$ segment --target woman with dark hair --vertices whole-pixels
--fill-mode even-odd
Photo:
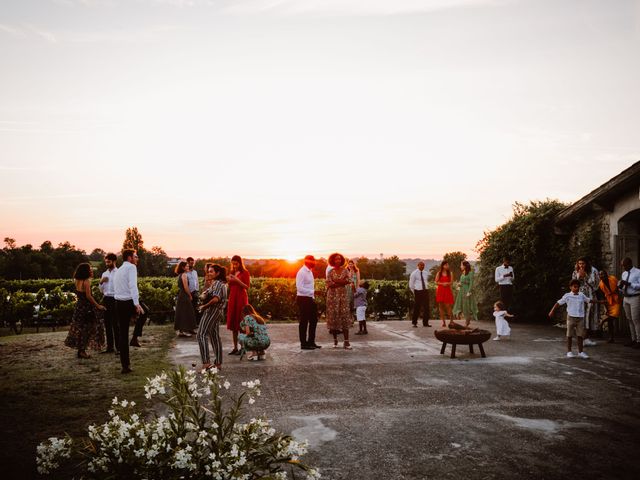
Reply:
[[[453,307],[453,315],[458,317],[461,316],[465,319],[465,327],[469,326],[471,319],[477,320],[478,309],[473,287],[474,287],[474,273],[469,262],[465,260],[461,264],[460,288]]]
[[[334,341],[334,348],[338,347],[338,334],[343,332],[344,338],[343,349],[351,350],[349,339],[349,329],[352,325],[353,321],[350,310],[349,300],[347,292],[347,286],[352,284],[352,278],[348,269],[344,268],[346,261],[343,255],[339,253],[334,253],[329,256],[328,263],[332,268],[328,274],[326,282],[327,289],[326,300],[326,320],[329,333],[333,335]]]
[[[349,273],[351,280],[351,284],[347,285],[347,294],[349,301],[350,308],[352,315],[355,311],[354,302],[354,295],[360,283],[360,271],[357,266],[355,261],[351,258],[347,263],[347,269]]]
[[[602,327],[606,322],[609,335],[608,343],[614,343],[615,333],[615,324],[620,316],[620,311],[622,302],[622,298],[619,296],[617,287],[618,281],[614,275],[609,275],[606,271],[602,270],[598,273],[600,279],[599,286],[600,291],[604,294],[605,300],[597,301],[600,303],[605,304],[607,315],[605,319],[599,321],[599,326]]]
[[[222,362],[222,345],[219,330],[219,326],[224,317],[224,310],[227,298],[226,273],[226,268],[217,264],[211,264],[205,271],[205,275],[212,277],[209,287],[204,290],[200,297],[201,305],[199,308],[203,315],[202,316],[197,336],[201,358],[203,365],[203,369],[207,369],[212,366],[209,353],[209,340],[212,346],[214,359],[213,365],[220,370]]]
[[[250,275],[243,262],[240,256],[234,255],[231,260],[231,265],[230,272],[228,277],[229,293],[227,315],[227,329],[232,331],[233,343],[233,350],[228,353],[231,355],[241,355],[238,346],[238,336],[240,329],[240,324],[243,318],[242,313],[244,306],[248,304],[248,290],[250,286]]]
[[[77,349],[77,354],[78,358],[86,359],[91,357],[86,353],[86,348],[91,348],[95,350],[101,349],[104,344],[104,329],[102,323],[98,319],[96,315],[96,310],[107,310],[104,306],[98,304],[93,297],[91,291],[91,280],[93,277],[93,271],[89,263],[80,263],[76,269],[73,275],[77,300],[74,311],[70,328],[65,343],[66,346]]]
[[[582,292],[586,296],[593,299],[598,286],[599,281],[598,270],[592,266],[588,257],[580,257],[577,261],[572,275],[572,279],[578,280],[580,284],[579,292]],[[586,305],[584,321],[584,335],[583,346],[594,346],[598,344],[588,337],[598,329],[598,315],[599,305],[596,303]]]
[[[248,304],[243,308],[243,313],[244,317],[240,327],[244,330],[239,336],[240,345],[242,346],[241,357],[247,352],[251,352],[248,357],[249,360],[263,360],[265,357],[265,350],[271,345],[266,326],[266,320],[261,316],[257,312],[252,305]]]
[[[443,260],[435,277],[435,282],[437,286],[436,290],[435,299],[439,309],[440,318],[442,323],[441,327],[446,327],[445,316],[449,321],[453,320],[452,309],[454,302],[454,298],[452,288],[452,284],[454,280],[453,274],[450,270],[449,261]]]
[[[178,276],[177,279],[178,293],[176,302],[174,322],[174,328],[180,337],[190,337],[196,328],[196,319],[192,301],[193,297],[189,287],[188,280],[189,264],[185,261],[181,261],[175,268],[175,272]]]

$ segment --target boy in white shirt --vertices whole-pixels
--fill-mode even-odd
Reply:
[[[583,351],[583,340],[585,332],[584,327],[585,305],[589,303],[593,303],[593,300],[588,297],[583,293],[579,291],[580,283],[578,279],[573,279],[569,284],[571,292],[567,293],[559,300],[554,305],[549,314],[549,318],[553,318],[555,310],[561,305],[567,305],[567,358],[574,358],[575,356],[572,351],[572,339],[573,335],[577,335],[578,351],[578,357],[585,359],[589,358],[587,353]]]

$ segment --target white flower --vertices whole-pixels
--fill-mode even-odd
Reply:
[[[229,389],[231,385],[229,381],[227,380],[226,380],[223,385],[224,388],[228,390]]]
[[[309,480],[316,480],[321,478],[321,474],[320,474],[319,470],[313,469],[311,469],[307,471],[307,474],[306,479]]]

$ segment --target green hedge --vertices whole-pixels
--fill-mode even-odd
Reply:
[[[64,279],[44,280],[0,280],[0,295],[3,307],[2,313],[3,319],[14,317],[27,321],[33,317],[39,305],[38,315],[51,315],[63,322],[70,319],[75,301],[73,280]],[[297,319],[296,293],[295,280],[279,278],[252,278],[249,293],[249,301],[260,313],[274,320]],[[404,281],[371,280],[368,295],[368,313],[378,317],[405,318],[413,307],[413,296]],[[164,321],[173,319],[173,310],[177,293],[177,282],[175,278],[159,277],[142,277],[138,283],[141,300],[151,308],[153,321]],[[316,280],[316,301],[319,313],[323,314],[326,308],[326,287],[324,279]],[[429,283],[430,293],[431,317],[436,319],[437,313],[435,306],[435,286]],[[98,279],[93,279],[92,288],[95,299],[100,301],[102,296],[98,288]]]

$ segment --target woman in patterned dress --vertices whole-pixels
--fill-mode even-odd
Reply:
[[[222,362],[222,345],[219,330],[219,325],[225,318],[225,307],[227,298],[226,271],[225,267],[215,264],[210,264],[205,271],[206,276],[210,278],[209,286],[204,290],[200,297],[201,303],[199,310],[203,313],[198,331],[197,336],[201,358],[203,365],[202,369],[209,369],[212,365],[210,360],[209,347],[209,342],[211,343],[213,350],[214,361],[213,365],[220,370]]]
[[[343,255],[335,253],[329,256],[328,263],[332,268],[328,274],[326,284],[327,288],[326,305],[326,320],[329,333],[333,334],[334,342],[334,348],[337,348],[338,342],[337,335],[342,332],[344,336],[344,349],[351,350],[349,339],[349,329],[352,325],[353,321],[350,311],[349,300],[346,287],[352,283],[352,278],[348,269],[344,268],[346,261]]]
[[[270,345],[270,340],[266,326],[266,321],[256,311],[251,304],[247,304],[243,309],[244,317],[240,325],[243,332],[239,334],[239,342],[242,347],[241,358],[247,351],[252,352],[248,357],[251,360],[260,360],[264,359],[265,351]]]
[[[64,343],[68,347],[77,349],[77,354],[78,358],[86,359],[91,357],[86,353],[86,348],[91,348],[95,350],[101,350],[104,344],[104,329],[101,321],[99,321],[96,315],[96,310],[107,310],[104,306],[98,304],[93,297],[91,291],[91,280],[93,277],[93,271],[90,263],[80,263],[76,269],[73,276],[75,285],[75,291],[77,299],[68,335]]]
[[[598,288],[600,279],[597,269],[591,265],[589,258],[582,257],[577,260],[575,268],[572,274],[572,279],[577,279],[580,283],[579,292],[581,292],[586,296],[594,300],[595,293]],[[585,334],[583,342],[584,346],[595,346],[597,343],[588,337],[598,329],[598,323],[599,303],[590,304],[586,306],[585,312],[584,325]]]
[[[461,315],[465,320],[465,327],[469,327],[471,319],[477,320],[478,307],[474,292],[474,273],[469,262],[465,260],[461,264],[461,269],[462,273],[460,279],[460,289],[455,300],[453,311],[453,315],[457,316]]]
[[[228,353],[231,355],[239,355],[238,342],[238,336],[240,329],[240,323],[243,319],[242,310],[248,303],[248,290],[250,286],[250,274],[244,265],[241,257],[235,254],[231,260],[231,266],[230,273],[228,277],[229,293],[227,315],[227,329],[232,331],[233,341],[233,350]]]
[[[348,295],[351,314],[353,315],[355,311],[354,302],[354,295],[360,283],[360,272],[354,260],[350,259],[347,264],[347,269],[349,272],[351,280],[351,284],[347,285],[347,295]]]

